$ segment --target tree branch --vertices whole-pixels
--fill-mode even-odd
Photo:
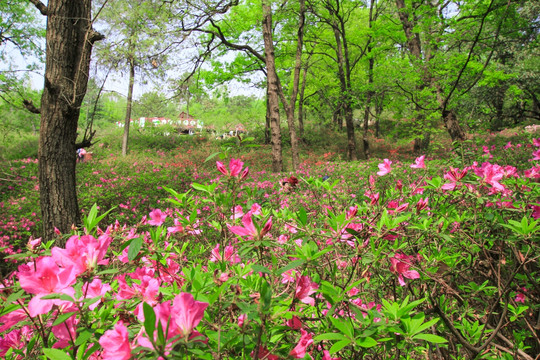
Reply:
[[[36,108],[32,101],[33,100],[25,100],[27,99],[23,100],[23,104],[26,109],[32,113],[36,114],[40,114],[41,112],[42,111],[38,108]]]
[[[39,0],[28,0],[33,4],[34,4],[37,9],[39,10],[42,15],[47,16],[48,14],[48,8]]]

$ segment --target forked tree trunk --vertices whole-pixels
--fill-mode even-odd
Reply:
[[[454,141],[463,141],[466,139],[466,135],[459,123],[455,114],[454,110],[444,110],[442,115],[445,126],[453,142]]]
[[[44,239],[48,240],[55,237],[55,228],[64,233],[68,233],[72,226],[80,224],[80,214],[77,199],[75,167],[76,163],[76,148],[77,128],[81,104],[86,93],[91,53],[94,42],[104,37],[93,30],[91,22],[91,0],[49,0],[46,7],[41,3],[35,4],[43,15],[47,15],[45,84],[41,101],[41,121],[38,153],[39,171],[40,202]]]
[[[122,145],[122,155],[126,156],[128,152],[129,132],[130,128],[131,112],[132,108],[133,92],[134,85],[135,69],[134,59],[130,57],[129,62],[130,72],[128,90],[126,112],[124,127],[124,131]]]
[[[268,103],[270,118],[272,153],[272,170],[275,172],[281,172],[283,169],[281,136],[279,109],[279,97],[278,93],[279,89],[278,80],[275,65],[274,51],[272,31],[272,17],[271,8],[268,0],[262,0],[263,19],[262,26],[265,51],[265,59],[267,71]]]

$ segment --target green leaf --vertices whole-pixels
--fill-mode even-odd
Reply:
[[[209,193],[208,187],[204,185],[197,183],[195,183],[195,182],[191,184],[192,187],[197,190]]]
[[[351,340],[349,339],[344,339],[333,344],[329,351],[331,355],[339,351],[351,343]]]
[[[71,360],[72,358],[71,356],[61,350],[49,348],[45,348],[44,347],[43,352],[48,359],[55,360]]]
[[[91,338],[93,334],[94,333],[86,329],[84,329],[78,336],[75,342],[75,345],[78,346],[82,345],[84,343],[90,338]]]
[[[315,337],[314,340],[315,341],[330,340],[341,340],[346,339],[346,336],[340,333],[325,333],[327,334],[322,334]]]
[[[297,216],[299,221],[302,226],[306,226],[307,224],[307,213],[304,207],[301,207],[297,213]]]
[[[447,340],[439,336],[431,334],[418,334],[413,337],[413,339],[418,339],[427,341],[433,343],[439,344],[448,342]]]
[[[374,347],[374,346],[378,345],[378,342],[374,339],[371,337],[361,337],[356,340],[356,343],[360,346],[366,348]]]
[[[24,290],[21,290],[19,291],[8,296],[8,297],[4,303],[5,304],[10,304],[21,298],[21,296],[24,294]]]
[[[128,251],[128,261],[132,261],[136,258],[140,251],[142,246],[143,240],[143,239],[139,237],[140,238],[133,238],[131,242]]]
[[[259,272],[269,274],[271,274],[271,271],[266,267],[261,265],[255,264],[253,265],[252,266],[252,270],[255,272]]]
[[[155,328],[156,321],[156,317],[154,309],[148,304],[145,301],[143,304],[143,313],[145,318],[144,323],[144,327],[147,334],[149,338],[153,338],[153,336]]]
[[[277,270],[276,275],[280,275],[286,272],[291,269],[295,268],[301,265],[305,262],[303,259],[298,259],[291,262]]]
[[[76,313],[74,312],[70,312],[66,313],[59,315],[57,319],[56,319],[52,325],[52,326],[56,326],[64,322],[74,314]]]
[[[204,162],[207,162],[213,158],[221,153],[222,152],[216,152],[212,154],[207,157]]]

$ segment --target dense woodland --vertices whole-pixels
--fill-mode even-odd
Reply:
[[[445,128],[452,141],[464,141],[471,130],[484,129],[496,130],[539,119],[538,43],[539,3],[534,1],[349,1],[335,0],[284,2],[265,0],[260,2],[200,1],[101,1],[81,0],[69,2],[54,0],[46,5],[39,0],[3,2],[0,6],[0,55],[5,64],[0,75],[2,122],[2,128],[11,131],[39,131],[40,180],[42,184],[42,210],[46,232],[52,237],[54,225],[66,231],[80,219],[75,190],[75,150],[91,146],[94,133],[93,120],[111,122],[111,116],[97,110],[123,98],[104,93],[104,79],[115,73],[127,82],[122,153],[127,155],[131,117],[135,114],[134,82],[156,82],[157,96],[169,96],[173,104],[198,102],[204,112],[209,110],[204,101],[230,98],[225,86],[230,81],[241,81],[266,90],[266,113],[264,117],[250,118],[250,122],[265,125],[266,141],[272,144],[272,170],[283,170],[282,132],[288,132],[294,169],[299,165],[299,145],[306,127],[318,123],[343,128],[347,135],[347,157],[351,160],[369,157],[369,131],[381,137],[381,119],[392,119],[400,137],[414,139],[416,152],[428,150],[433,131]],[[43,94],[30,89],[25,70],[43,69],[43,63],[45,67]],[[26,69],[18,67],[15,55],[32,59]],[[35,116],[22,112],[22,108],[41,116],[39,126]],[[153,103],[168,108],[172,106],[165,100]],[[43,16],[48,20],[44,42]],[[50,212],[51,204],[60,209],[59,213]],[[65,179],[61,182],[49,182],[51,178]],[[87,121],[78,121],[82,111]],[[76,214],[65,219],[61,214]],[[144,103],[146,94],[138,100]]]

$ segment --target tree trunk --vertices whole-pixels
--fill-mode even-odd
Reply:
[[[299,127],[298,136],[300,140],[301,141],[305,141],[303,140],[304,136],[304,97],[306,84],[307,70],[307,66],[303,67],[302,83],[299,90],[299,94],[298,117],[298,121]]]
[[[72,226],[80,224],[80,214],[77,199],[75,170],[76,164],[76,148],[77,128],[81,104],[86,93],[91,53],[94,42],[104,37],[91,28],[91,0],[49,0],[46,7],[41,3],[40,11],[47,16],[45,81],[41,102],[41,121],[38,153],[39,169],[40,202],[44,240],[49,240],[55,237],[55,229],[68,234]]]
[[[127,101],[126,114],[125,121],[123,139],[122,144],[122,155],[126,156],[128,152],[128,146],[130,123],[131,117],[132,103],[134,82],[135,72],[135,66],[133,57],[129,59],[130,74],[129,79]]]
[[[268,91],[268,87],[267,85],[266,98],[266,103],[265,128],[264,132],[265,136],[265,144],[270,144],[271,142],[271,134],[270,115],[269,96]]]
[[[267,80],[268,106],[270,118],[272,153],[272,168],[274,172],[281,172],[283,169],[281,136],[279,109],[279,97],[278,93],[279,89],[278,80],[275,65],[274,51],[272,31],[272,17],[271,8],[268,0],[262,0],[263,19],[262,28],[265,50],[265,59],[267,71]]]
[[[442,115],[445,126],[447,130],[451,137],[452,141],[462,141],[466,139],[465,133],[460,125],[455,113],[454,110],[444,110]]]
[[[344,112],[348,143],[347,148],[348,160],[357,160],[356,149],[356,143],[353,119],[352,99],[352,95],[350,92],[350,81],[346,81],[349,75],[348,59],[344,55],[342,43],[342,35],[344,36],[344,34],[340,33],[338,26],[334,25],[334,32],[336,43],[336,50],[338,70],[338,75],[340,82],[342,92],[340,102]],[[343,41],[345,44],[345,39]]]

